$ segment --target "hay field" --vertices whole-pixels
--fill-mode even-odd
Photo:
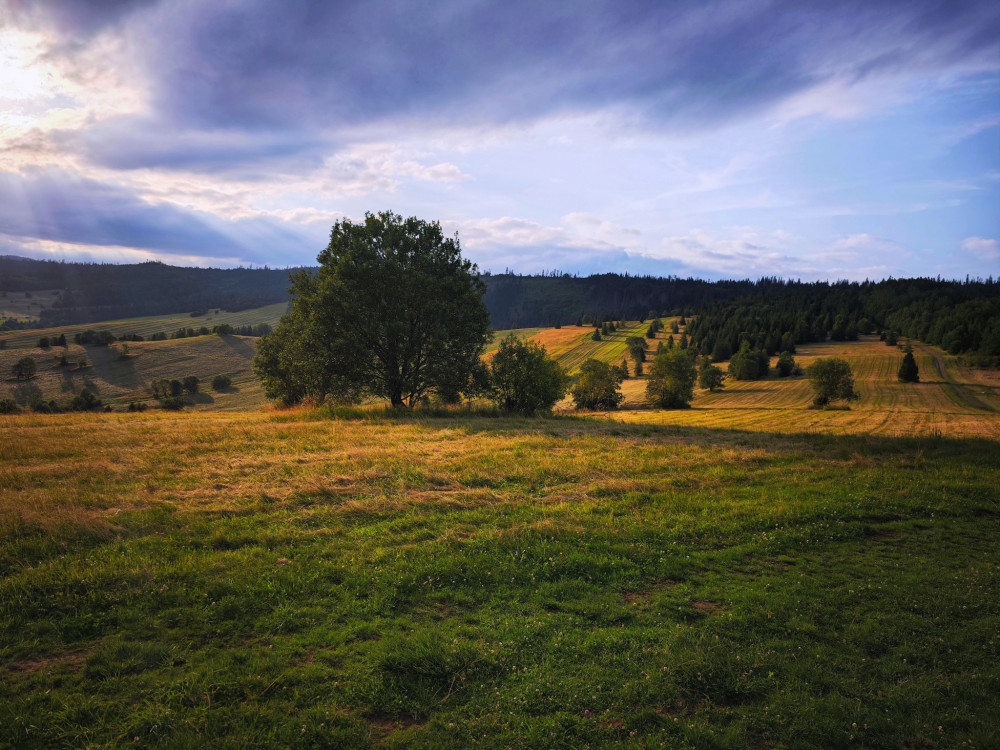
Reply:
[[[193,317],[186,313],[121,319],[95,323],[76,324],[0,334],[0,341],[6,340],[8,348],[35,348],[41,337],[57,338],[63,333],[71,342],[74,334],[88,329],[109,331],[116,336],[137,334],[147,338],[159,332],[171,335],[180,328],[210,328],[227,323],[234,326],[253,325],[264,323],[275,327],[287,308],[287,303],[277,303],[271,305],[234,312],[213,309],[205,315]]]
[[[151,383],[160,378],[180,379],[193,374],[201,380],[201,392],[189,397],[193,409],[256,409],[265,404],[262,387],[253,375],[251,365],[257,339],[249,337],[209,335],[182,339],[151,342],[127,342],[129,355],[125,360],[118,359],[118,346],[107,347],[71,345],[67,347],[0,349],[0,398],[11,397],[23,405],[36,393],[63,406],[85,387],[107,403],[122,404],[131,401],[149,401],[153,406]],[[36,360],[37,375],[29,381],[16,382],[10,375],[12,364],[26,355]],[[210,390],[211,378],[219,373],[232,377],[233,388],[221,393]],[[59,368],[58,360],[64,352],[71,366]],[[90,363],[86,369],[77,369],[77,362],[83,357]]]

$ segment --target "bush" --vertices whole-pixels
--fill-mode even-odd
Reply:
[[[780,354],[776,364],[777,373],[779,377],[786,377],[791,375],[796,371],[797,367],[796,363],[790,351],[785,351]]]
[[[529,414],[542,410],[548,410],[566,394],[567,378],[561,366],[547,355],[545,348],[534,342],[519,341],[515,336],[509,335],[501,343],[490,364],[491,398],[501,409]]]
[[[641,362],[645,360],[646,341],[645,338],[636,336],[629,336],[626,340],[626,344],[630,356],[637,362]]]
[[[834,401],[840,400],[851,401],[861,398],[854,387],[853,375],[850,366],[845,360],[837,358],[825,358],[816,360],[807,370],[815,395],[813,402],[814,406],[825,406]]]
[[[571,390],[572,397],[578,409],[616,409],[624,399],[619,388],[623,379],[620,368],[611,366],[602,361],[592,358],[585,361],[581,366],[581,376]]]
[[[11,398],[2,398],[0,401],[0,414],[12,414],[19,413],[20,410],[15,400]]]
[[[50,347],[50,339],[47,337],[41,337],[38,343],[38,347],[41,348],[46,349]]]
[[[178,396],[171,396],[161,400],[161,407],[166,410],[181,410],[184,406],[184,399]]]
[[[595,329],[592,335],[592,340],[597,341],[601,341],[602,339],[601,331],[599,329]]]
[[[197,393],[199,389],[200,381],[196,376],[188,376],[183,379],[182,384],[183,390],[191,394]]]
[[[687,350],[677,349],[663,349],[653,360],[646,389],[647,395],[654,405],[664,408],[686,408],[693,397],[693,388],[696,378],[696,373],[694,359]]]
[[[102,400],[97,398],[88,388],[83,388],[79,395],[75,396],[71,402],[70,408],[75,411],[88,411],[99,407],[103,404]]]
[[[232,382],[230,376],[221,374],[214,376],[212,383],[212,388],[216,391],[222,391],[230,388]]]

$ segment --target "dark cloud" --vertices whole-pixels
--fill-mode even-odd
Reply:
[[[295,133],[268,133],[249,135],[237,130],[220,131],[180,130],[144,117],[119,116],[82,131],[60,133],[62,144],[85,156],[92,162],[112,169],[127,170],[142,168],[156,168],[218,173],[243,179],[253,179],[255,175],[265,176],[276,171],[301,174],[321,167],[324,154],[329,152],[332,144]]]
[[[170,204],[154,204],[144,201],[127,189],[89,179],[81,179],[60,170],[33,170],[24,176],[0,172],[0,227],[6,236],[86,245],[115,246],[215,258],[233,258],[254,262],[273,261],[278,257],[311,256],[319,245],[314,239],[277,221],[263,219],[223,222],[211,216]]]
[[[998,51],[1000,12],[995,2],[705,2],[611,2],[401,3],[382,0],[283,3],[254,0],[238,4],[205,4],[196,11],[164,4],[127,28],[133,33],[150,32],[143,46],[157,104],[166,117],[197,127],[326,128],[408,116],[456,121],[485,121],[529,118],[553,111],[626,103],[644,108],[658,120],[708,122],[754,109],[835,75],[856,78],[906,66],[944,67]]]

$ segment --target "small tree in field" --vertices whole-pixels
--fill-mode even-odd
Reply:
[[[622,380],[628,379],[629,375],[629,371],[627,362],[627,358],[623,358],[619,368]]]
[[[714,365],[707,364],[699,371],[699,386],[712,392],[722,387],[725,375],[721,369]]]
[[[223,374],[215,375],[212,381],[212,390],[221,391],[228,389],[231,385],[231,377]]]
[[[622,379],[620,369],[599,360],[591,358],[585,361],[581,366],[581,376],[571,391],[572,397],[578,409],[616,409],[624,399],[620,389]]]
[[[776,365],[777,374],[781,377],[787,377],[791,375],[795,372],[797,366],[793,357],[792,352],[788,351],[783,351],[779,356]]]
[[[898,371],[898,380],[902,382],[919,382],[919,371],[913,355],[911,347],[907,347],[905,354]]]
[[[188,376],[183,379],[182,384],[184,390],[189,393],[193,394],[199,391],[200,380],[195,376]]]
[[[17,380],[29,380],[35,375],[36,369],[36,364],[34,359],[30,357],[23,357],[16,362],[12,367],[12,373]]]
[[[567,378],[561,366],[547,355],[545,348],[534,342],[521,341],[509,334],[501,343],[490,364],[491,399],[501,408],[508,411],[530,414],[551,409],[556,402],[563,398],[566,392]]]
[[[687,350],[677,349],[665,349],[654,357],[647,384],[646,394],[654,405],[664,408],[687,408],[693,396],[693,389],[697,374],[694,359]]]
[[[601,341],[602,339],[601,331],[599,329],[595,329],[591,337],[593,341]]]
[[[837,358],[826,358],[816,360],[807,370],[815,395],[813,404],[818,407],[825,406],[834,401],[843,400],[847,401],[858,400],[860,397],[854,387],[853,375],[850,366],[845,360]]]

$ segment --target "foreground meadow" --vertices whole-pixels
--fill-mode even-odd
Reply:
[[[1000,714],[1000,500],[1000,442],[979,438],[864,436],[622,423],[592,418],[507,419],[459,412],[447,416],[295,410],[239,413],[17,415],[0,419],[0,744],[16,747],[204,746],[355,747],[990,747]]]

